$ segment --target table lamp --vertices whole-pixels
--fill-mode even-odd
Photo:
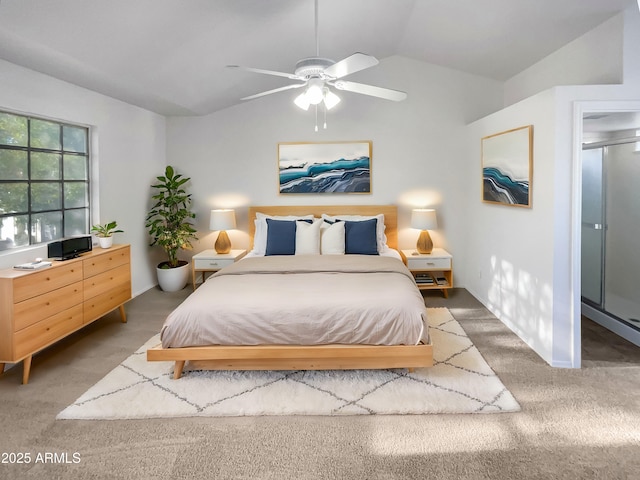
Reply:
[[[211,210],[210,223],[210,229],[214,231],[220,231],[214,246],[215,249],[218,254],[225,254],[230,252],[231,248],[231,242],[226,231],[227,230],[236,228],[235,211],[231,209],[220,209],[216,210]]]
[[[437,228],[437,222],[435,210],[431,209],[413,209],[411,219],[411,227],[417,229],[422,230],[418,238],[416,246],[417,251],[422,254],[428,254],[432,252],[433,247],[433,243],[428,231],[428,230]]]

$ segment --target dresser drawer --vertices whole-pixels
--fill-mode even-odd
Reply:
[[[446,270],[451,269],[451,258],[424,258],[408,257],[407,260],[408,268],[412,270]]]
[[[82,282],[75,283],[29,299],[14,305],[14,330],[18,331],[30,326],[50,316],[66,310],[75,305],[81,304],[83,300],[82,291]]]
[[[76,330],[83,325],[82,318],[82,304],[78,304],[67,310],[58,313],[42,321],[32,325],[16,333],[14,338],[15,344],[14,355],[16,359],[24,357],[41,349],[46,346]]]
[[[125,284],[130,284],[130,268],[129,264],[125,264],[112,269],[84,280],[84,299],[85,301],[98,295],[116,288]]]
[[[131,284],[128,283],[94,297],[85,301],[84,306],[84,323],[88,323],[93,321],[120,306],[131,298]]]
[[[234,259],[226,259],[204,258],[200,259],[196,258],[194,261],[194,270],[213,270],[220,269],[226,266],[232,265],[234,263]]]
[[[128,247],[115,249],[107,253],[94,255],[91,257],[84,260],[84,278],[88,278],[122,265],[128,265],[130,262],[130,247]]]
[[[74,260],[67,264],[56,264],[51,267],[46,267],[41,271],[28,274],[15,279],[13,283],[14,293],[14,303],[20,302],[25,300],[76,282],[82,280],[83,273],[81,261]]]

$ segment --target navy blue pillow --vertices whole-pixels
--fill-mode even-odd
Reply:
[[[345,254],[378,255],[377,242],[377,218],[361,221],[345,221]]]
[[[267,218],[267,238],[265,255],[295,255],[296,235],[296,221],[276,220]]]

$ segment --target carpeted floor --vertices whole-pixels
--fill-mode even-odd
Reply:
[[[303,416],[196,418],[96,421],[55,420],[55,416],[159,330],[165,314],[190,292],[186,289],[178,293],[147,292],[127,305],[129,324],[120,324],[117,313],[110,315],[34,357],[30,385],[20,386],[22,367],[13,368],[0,377],[1,426],[0,431],[0,479],[184,479],[188,478],[251,479],[424,479],[633,479],[640,471],[640,350],[585,319],[584,326],[583,369],[552,369],[464,290],[456,288],[446,300],[436,292],[426,292],[427,307],[447,306],[496,373],[519,402],[523,411],[496,415],[355,416],[325,417]],[[31,455],[28,463],[12,464],[25,452]]]

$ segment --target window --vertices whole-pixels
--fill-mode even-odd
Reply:
[[[64,237],[88,233],[90,212],[88,128],[59,122],[0,111],[0,251],[53,241]]]

